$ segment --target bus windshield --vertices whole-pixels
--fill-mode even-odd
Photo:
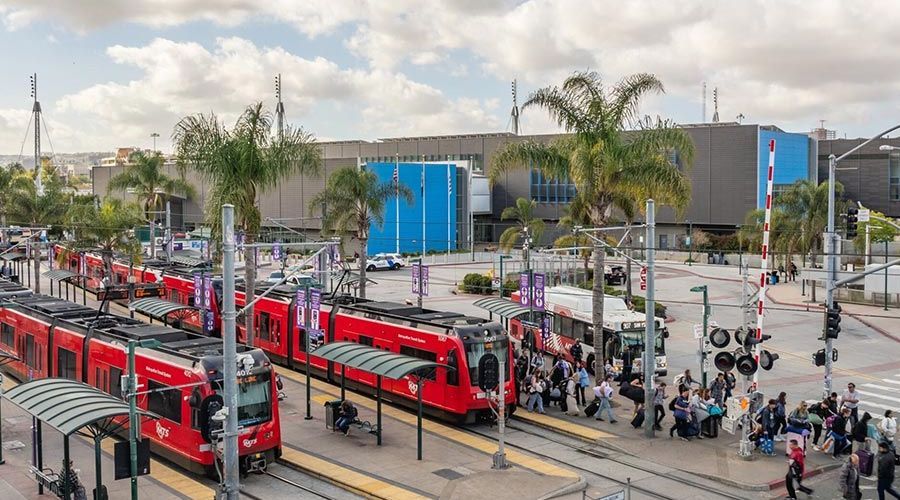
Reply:
[[[255,425],[269,421],[272,417],[270,373],[261,374],[238,378],[238,418],[240,426]]]
[[[618,334],[620,341],[618,348],[619,355],[626,348],[643,351],[644,345],[644,331],[627,331],[625,332],[619,332]],[[657,332],[655,339],[655,354],[659,356],[665,355],[663,344],[663,337],[661,333]]]

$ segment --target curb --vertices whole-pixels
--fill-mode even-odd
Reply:
[[[803,476],[804,479],[814,477],[839,468],[843,465],[843,462],[835,462],[837,463],[826,464],[807,471]],[[768,490],[772,490],[779,489],[785,486],[785,479],[784,478],[767,483]]]
[[[586,443],[595,444],[602,444],[603,446],[611,449],[618,453],[633,455],[623,448],[611,443],[607,440],[601,442],[597,440],[590,439],[584,436],[574,432],[570,432],[560,428],[547,424],[534,421],[528,421],[517,419],[515,416],[511,417],[526,424],[545,429],[573,438]],[[615,435],[619,437],[624,437],[617,434]]]

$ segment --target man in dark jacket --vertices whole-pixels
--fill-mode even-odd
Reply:
[[[583,349],[581,345],[579,340],[577,338],[575,342],[570,349],[570,353],[573,359],[576,364],[582,360],[583,354]]]
[[[777,403],[776,399],[770,399],[767,406],[762,409],[760,417],[760,423],[762,427],[764,435],[769,439],[774,439],[775,429],[775,415]]]
[[[848,442],[846,429],[848,420],[851,413],[850,409],[845,407],[835,418],[832,423],[831,434],[834,440],[833,449],[833,456],[837,457],[848,448]]]
[[[895,461],[894,454],[890,450],[887,443],[882,441],[879,445],[879,453],[877,459],[877,490],[879,500],[885,500],[885,492],[896,498],[900,499],[900,494],[893,488]]]

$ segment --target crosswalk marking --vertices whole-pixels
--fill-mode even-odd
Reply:
[[[867,396],[871,396],[877,398],[900,403],[900,398],[897,398],[876,393],[859,389],[856,390],[861,394]],[[882,386],[876,386],[873,388],[882,389],[889,389]],[[874,384],[863,384],[863,386],[869,387]]]
[[[900,408],[900,373],[893,373],[890,378],[882,378],[876,383],[863,383],[857,390],[862,396],[859,406],[861,411],[867,411],[874,416],[878,417],[882,415],[885,410],[891,410],[897,412]]]
[[[888,383],[900,385],[900,381],[885,378],[881,379],[881,380]]]

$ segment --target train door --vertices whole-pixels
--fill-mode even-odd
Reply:
[[[443,373],[444,382],[447,389],[444,391],[445,405],[453,409],[459,408],[462,404],[468,402],[462,400],[463,397],[460,383],[461,377],[459,372],[460,366],[460,360],[464,358],[455,347],[449,350],[444,362],[448,365],[449,369],[439,369],[438,371]],[[438,379],[438,384],[441,385],[441,376],[439,372]],[[469,391],[465,391],[467,395]]]

